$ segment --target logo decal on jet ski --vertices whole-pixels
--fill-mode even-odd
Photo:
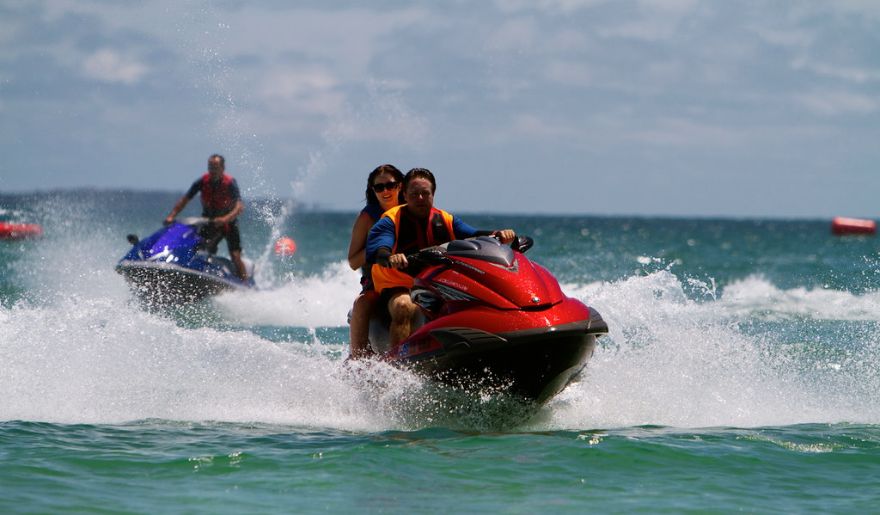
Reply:
[[[459,290],[465,291],[469,290],[467,286],[452,280],[445,278],[437,278],[437,282],[442,283],[452,288],[455,288]]]
[[[460,266],[471,270],[482,275],[484,275],[486,272],[478,268],[463,261],[459,261],[458,264]]]
[[[448,300],[453,300],[466,301],[477,300],[472,296],[467,294],[456,289],[439,284],[438,283],[435,287],[438,292],[445,298]]]
[[[398,353],[400,357],[409,357],[427,353],[441,349],[442,345],[434,339],[421,339],[420,340],[407,342],[402,344]]]
[[[166,246],[162,251],[154,254],[147,258],[147,261],[158,261],[163,260],[168,261],[173,258],[170,249]]]

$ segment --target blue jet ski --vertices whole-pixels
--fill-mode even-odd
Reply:
[[[134,235],[128,235],[128,241],[134,246],[117,264],[116,271],[125,277],[135,294],[142,299],[154,302],[193,302],[224,291],[254,288],[253,265],[245,259],[249,280],[243,281],[237,276],[235,264],[229,259],[212,254],[207,250],[211,246],[200,234],[199,228],[209,221],[203,218],[189,218],[167,225],[143,240]]]

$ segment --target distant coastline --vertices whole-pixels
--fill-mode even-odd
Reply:
[[[592,218],[616,220],[620,219],[670,221],[698,220],[708,222],[716,221],[775,222],[815,222],[830,223],[832,216],[802,216],[718,215],[708,214],[702,215],[650,214],[640,213],[626,214],[616,213],[612,214],[585,212],[581,213],[544,211],[540,212],[510,211],[486,211],[459,209],[455,213],[463,215],[526,217],[547,217],[579,219]],[[162,199],[162,202],[171,202],[182,194],[183,190],[141,190],[128,188],[118,189],[99,187],[79,187],[75,188],[55,188],[16,192],[0,192],[0,203],[45,198],[56,196],[98,197],[105,196],[120,198],[129,197],[143,199],[151,196]],[[291,202],[296,211],[322,213],[348,213],[357,212],[363,206],[359,203],[355,204],[349,209],[327,206],[320,203],[304,203],[282,196],[272,198],[265,196],[250,197],[243,191],[244,199],[259,205],[282,205]],[[878,216],[854,213],[840,213],[841,216],[870,219],[880,219]]]

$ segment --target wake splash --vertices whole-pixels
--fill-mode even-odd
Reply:
[[[880,330],[870,317],[880,315],[876,294],[860,296],[841,291],[795,289],[784,292],[758,276],[730,284],[719,296],[712,291],[709,299],[692,300],[685,292],[688,281],[683,282],[668,270],[611,283],[569,287],[568,291],[599,310],[611,328],[609,336],[602,341],[580,382],[569,386],[550,406],[539,424],[560,428],[660,425],[677,427],[760,426],[834,422],[880,423]],[[871,323],[841,323],[867,320]]]
[[[343,365],[348,346],[315,338],[274,343],[252,328],[259,326],[331,328],[345,333],[345,317],[357,287],[357,276],[341,262],[330,265],[318,275],[302,277],[272,289],[218,297],[206,306],[234,328],[190,327],[171,317],[144,311],[128,300],[122,279],[112,273],[68,277],[66,285],[81,294],[50,296],[42,303],[23,302],[0,310],[0,390],[0,419],[73,423],[120,423],[148,419],[266,423],[368,432],[437,426],[481,430],[501,426],[532,430],[580,429],[658,425],[677,427],[748,427],[824,422],[880,423],[880,333],[872,317],[880,314],[875,295],[823,290],[781,290],[760,277],[750,277],[716,292],[709,284],[695,293],[694,283],[665,270],[610,283],[568,284],[563,289],[600,311],[611,327],[580,379],[536,413],[492,394],[460,396],[411,374],[380,363]],[[80,281],[103,283],[104,290],[80,289]]]
[[[348,313],[351,308],[355,293],[360,291],[360,274],[351,270],[345,260],[330,265],[319,275],[292,278],[286,282],[281,282],[269,289],[226,294],[215,297],[214,302],[225,318],[242,325],[258,325],[284,327],[288,326],[312,328],[346,326]]]
[[[0,324],[3,328],[0,360],[8,366],[0,378],[0,387],[6,394],[0,398],[0,420],[20,420],[71,423],[117,423],[154,418],[158,419],[192,421],[268,422],[317,427],[340,427],[356,430],[382,429],[383,422],[364,414],[358,403],[359,395],[338,373],[341,363],[330,355],[335,350],[302,343],[276,344],[243,330],[224,331],[208,328],[181,328],[172,321],[131,307],[121,307],[113,302],[89,301],[34,308],[19,306],[0,312]]]

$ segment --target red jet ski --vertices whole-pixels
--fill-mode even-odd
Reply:
[[[42,228],[40,225],[31,223],[19,223],[4,221],[0,221],[0,240],[18,240],[38,237],[42,235]]]
[[[404,341],[393,347],[389,345],[387,312],[384,321],[375,318],[371,321],[370,338],[372,350],[383,359],[418,371],[457,387],[476,387],[508,392],[542,405],[568,385],[585,366],[594,351],[597,337],[608,332],[607,325],[598,313],[578,300],[564,296],[556,279],[545,269],[523,255],[534,243],[529,237],[518,237],[510,247],[491,237],[478,237],[429,248],[407,257],[412,265],[421,268],[413,273],[415,283],[410,295],[423,314],[422,324]]]

